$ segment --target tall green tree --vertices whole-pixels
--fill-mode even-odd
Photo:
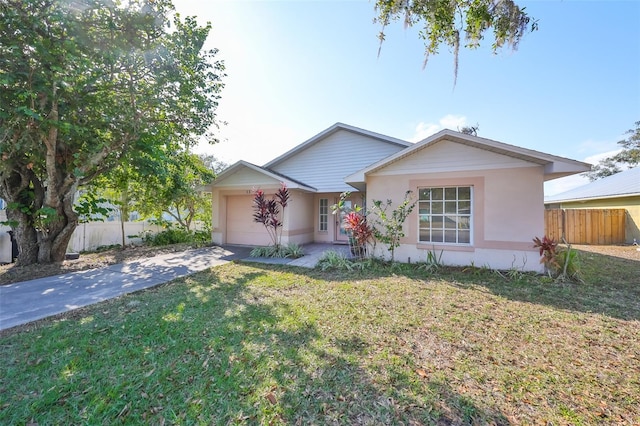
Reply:
[[[618,153],[602,160],[589,171],[585,175],[592,181],[609,176],[613,175],[622,171],[624,167],[632,168],[640,165],[640,121],[635,122],[635,129],[630,129],[625,134],[629,136],[617,143],[623,149]]]
[[[383,26],[379,36],[381,44],[385,39],[385,30],[391,22],[402,21],[405,27],[420,27],[419,37],[424,40],[425,48],[424,66],[426,66],[430,56],[438,53],[438,49],[443,45],[450,48],[454,55],[454,76],[457,80],[459,51],[462,46],[476,49],[489,31],[493,37],[492,49],[494,53],[505,45],[516,51],[523,36],[527,33],[538,29],[538,22],[527,14],[524,7],[518,6],[514,0],[376,0],[375,5],[377,14],[376,21]]]
[[[201,156],[185,151],[172,153],[162,165],[163,170],[151,179],[145,179],[142,186],[149,189],[140,193],[135,208],[145,217],[152,217],[159,218],[168,216],[183,229],[191,232],[193,224],[197,221],[203,222],[210,225],[212,212],[211,197],[209,193],[204,192],[205,186],[215,179],[215,171],[209,168]]]
[[[8,202],[7,216],[14,230],[20,250],[18,264],[62,261],[79,216],[73,207],[77,190],[127,159],[134,164],[138,154],[148,155],[190,145],[216,122],[216,111],[224,73],[224,65],[215,59],[216,52],[202,49],[211,25],[199,27],[194,18],[181,18],[168,0],[149,1],[131,0],[124,2],[105,0],[1,0],[0,5],[0,189],[0,196]]]
[[[157,153],[153,156],[137,156],[133,162],[124,162],[106,174],[94,180],[89,190],[101,198],[106,199],[117,208],[120,214],[121,223],[122,245],[124,247],[126,239],[124,224],[133,212],[139,213],[142,218],[160,220],[167,217],[179,227],[188,231],[193,231],[193,225],[198,222],[210,227],[212,211],[211,194],[204,191],[207,184],[215,179],[217,169],[225,168],[225,164],[212,155],[197,155],[185,150]]]

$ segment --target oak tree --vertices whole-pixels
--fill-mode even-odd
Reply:
[[[20,250],[18,264],[61,261],[78,222],[78,214],[74,209],[74,197],[78,189],[126,160],[132,162],[140,155],[152,155],[160,149],[165,150],[191,145],[216,122],[216,111],[224,73],[224,65],[215,59],[216,51],[202,49],[211,25],[199,26],[193,17],[181,18],[169,0],[116,2],[109,0],[1,0],[0,5],[0,184],[0,196],[8,202],[7,216],[16,236]]]
[[[459,52],[461,47],[474,48],[478,47],[488,31],[493,35],[492,49],[494,53],[505,45],[516,51],[523,36],[527,33],[538,29],[538,21],[527,14],[524,7],[518,6],[514,0],[376,0],[375,5],[377,15],[374,21],[382,25],[382,29],[378,36],[382,45],[385,38],[385,30],[390,23],[401,20],[405,27],[420,27],[419,36],[424,41],[425,47],[424,67],[430,56],[437,53],[442,44],[452,49],[454,56],[454,78],[457,78]]]
[[[592,181],[609,176],[613,175],[622,171],[624,167],[629,168],[640,166],[640,121],[635,122],[635,129],[630,129],[625,133],[629,136],[617,143],[622,148],[621,151],[614,155],[606,158],[602,160],[589,171],[585,175]]]

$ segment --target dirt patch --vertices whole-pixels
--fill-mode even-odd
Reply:
[[[0,285],[2,285],[78,271],[105,267],[111,265],[139,259],[145,259],[158,255],[179,252],[199,247],[192,244],[176,244],[167,246],[131,246],[124,249],[116,248],[99,252],[81,253],[78,259],[72,260],[67,260],[61,263],[45,264],[38,264],[19,267],[12,264],[4,265],[0,265]]]
[[[640,261],[640,246],[626,245],[613,245],[609,246],[593,245],[572,245],[572,247],[578,250],[626,259]]]

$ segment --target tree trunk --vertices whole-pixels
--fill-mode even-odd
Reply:
[[[18,224],[13,229],[19,252],[16,262],[16,266],[29,265],[37,262],[38,258],[38,244],[36,231],[30,224],[28,216],[20,211],[15,209],[7,209],[7,218]]]
[[[42,232],[38,232],[40,239],[39,244],[38,263],[45,263],[60,262],[64,261],[69,243],[78,224],[77,214],[72,209],[72,204],[69,204],[66,208],[58,212],[58,220],[49,229],[46,233]],[[69,203],[69,200],[62,203],[65,204]],[[68,213],[71,209],[71,214]]]
[[[46,225],[44,230],[34,224],[32,216],[18,209],[7,209],[7,218],[14,223],[13,228],[19,251],[16,265],[21,266],[30,265],[36,263],[43,263],[62,262],[65,258],[67,248],[71,238],[78,224],[78,218],[73,209],[73,201],[75,193],[76,185],[72,185],[69,191],[62,196],[56,211],[56,220]],[[34,204],[31,209],[36,210],[41,207],[42,194],[40,190],[40,186],[36,184]],[[17,199],[7,201],[15,202]]]

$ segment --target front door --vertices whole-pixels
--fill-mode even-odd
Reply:
[[[348,243],[348,234],[344,227],[344,218],[349,211],[353,208],[352,201],[350,200],[344,200],[344,209],[340,211],[339,215],[336,215],[337,220],[336,221],[336,234],[335,241],[340,242]]]

